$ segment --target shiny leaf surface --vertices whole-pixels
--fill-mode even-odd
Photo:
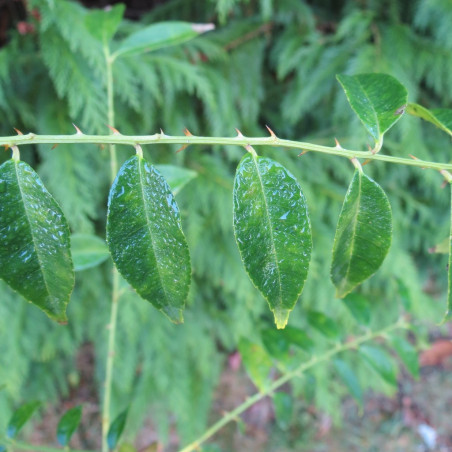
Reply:
[[[338,358],[333,360],[333,364],[336,371],[338,375],[344,383],[350,392],[352,396],[356,399],[358,403],[362,406],[363,402],[363,397],[361,385],[360,385],[356,375],[353,370],[348,363],[341,359]]]
[[[334,240],[331,273],[332,280],[336,288],[336,296],[342,298],[358,285],[377,271],[389,250],[392,236],[392,217],[390,205],[386,195],[379,185],[357,169],[347,192],[339,219]]]
[[[367,345],[363,345],[359,348],[359,352],[364,358],[381,377],[388,383],[394,386],[398,385],[397,384],[397,367],[393,359],[386,351],[381,348],[375,346]]]
[[[368,131],[376,141],[380,141],[383,134],[399,120],[403,113],[407,102],[407,92],[404,86],[393,77],[386,74],[371,73],[373,74],[362,74],[353,76],[345,75],[337,75],[337,79],[342,86],[349,102],[352,108]]]
[[[283,166],[271,159],[248,154],[244,156],[238,166],[235,178],[233,195],[234,209],[234,229],[237,243],[245,267],[252,281],[267,300],[274,314],[277,328],[285,328],[289,315],[302,291],[309,267],[312,246],[311,231],[305,198],[297,181]]]
[[[239,341],[239,351],[243,361],[246,371],[253,382],[259,390],[263,390],[267,388],[270,383],[269,373],[272,367],[272,361],[264,349],[257,344],[253,343],[247,339],[243,338]]]
[[[160,172],[167,182],[175,196],[180,192],[185,185],[197,176],[197,174],[195,171],[173,165],[159,164],[161,165],[155,165],[155,168]]]
[[[430,110],[418,104],[414,103],[409,103],[407,106],[406,112],[411,115],[416,116],[429,122],[433,124],[437,127],[452,136],[452,109],[434,109]]]
[[[200,34],[213,29],[214,24],[196,24],[179,21],[168,21],[164,22],[156,23],[141,29],[124,39],[120,44],[113,56],[127,56],[140,54],[145,52],[154,51],[166,47],[180,44],[194,38]]]
[[[61,418],[58,424],[57,429],[57,440],[62,446],[66,446],[69,442],[73,434],[76,430],[81,420],[82,412],[82,406],[77,406],[65,412],[65,413]]]
[[[176,323],[183,322],[182,314],[189,289],[191,270],[188,246],[181,228],[181,221],[178,207],[167,183],[157,170],[140,156],[134,156],[123,164],[111,188],[108,205],[107,228],[107,242],[114,261],[120,273],[143,298],[149,301]]]
[[[126,422],[128,413],[128,410],[126,409],[117,416],[111,424],[107,436],[107,443],[110,450],[112,450],[116,447],[125,427]]]
[[[94,267],[105,261],[110,255],[106,242],[97,236],[86,234],[75,234],[71,236],[71,241],[72,257],[75,271],[79,271]]]
[[[5,162],[0,168],[0,239],[2,243],[0,250],[0,277],[26,299],[39,307],[51,318],[62,323],[67,322],[66,309],[74,284],[74,272],[70,249],[70,236],[68,224],[60,208],[32,168],[24,162],[12,159]]]
[[[24,404],[17,409],[13,414],[8,424],[7,429],[7,438],[14,438],[17,434],[31,417],[37,409],[41,404],[39,401],[33,401]]]

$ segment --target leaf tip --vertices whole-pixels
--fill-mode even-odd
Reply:
[[[278,308],[273,311],[275,322],[278,330],[279,329],[283,329],[286,327],[291,310],[285,309],[280,308],[279,310]]]
[[[183,309],[180,309],[169,306],[167,306],[162,309],[162,311],[169,319],[172,323],[176,324],[180,324],[184,323],[183,313]]]

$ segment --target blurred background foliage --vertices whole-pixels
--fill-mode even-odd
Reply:
[[[279,137],[334,146],[334,136],[346,148],[364,150],[372,143],[351,109],[334,75],[341,73],[386,72],[407,86],[410,101],[429,107],[452,107],[452,6],[449,0],[343,0],[339,1],[265,0],[162,0],[146,2],[130,1],[117,35],[124,36],[146,24],[167,20],[216,23],[217,29],[188,43],[115,63],[116,127],[124,134],[153,134],[161,128],[168,134],[179,135],[186,126],[194,135],[233,136],[235,126],[245,135],[264,136],[267,123]],[[177,195],[193,264],[193,279],[184,325],[176,326],[128,289],[121,300],[114,380],[113,415],[131,403],[127,433],[132,439],[148,415],[156,425],[163,442],[174,425],[183,443],[192,439],[206,427],[215,387],[227,356],[235,352],[241,337],[260,343],[261,331],[274,325],[271,313],[242,268],[232,232],[232,186],[235,167],[245,150],[232,147],[193,146],[176,155],[176,147],[162,145],[144,148],[145,156],[155,163],[169,163],[189,168],[199,175]],[[83,21],[88,7],[104,7],[105,1],[31,0],[0,2],[0,119],[0,135],[12,135],[13,128],[47,134],[74,133],[72,122],[89,134],[108,134],[103,56],[99,43],[88,32]],[[97,401],[101,396],[109,309],[111,261],[94,269],[77,273],[76,287],[69,308],[69,325],[57,326],[1,283],[0,324],[0,383],[7,386],[0,394],[0,427],[4,426],[15,404],[32,397],[52,403],[69,397],[84,380],[77,357],[87,345],[92,346]],[[394,217],[394,235],[392,248],[381,270],[358,290],[372,306],[372,326],[379,327],[397,318],[400,307],[400,283],[408,289],[410,303],[407,314],[416,325],[417,345],[422,344],[429,326],[439,321],[445,308],[446,256],[428,253],[428,249],[449,235],[449,195],[438,173],[374,162],[364,168],[382,186],[390,198]],[[325,344],[308,326],[307,311],[323,311],[341,325],[345,335],[360,331],[342,302],[335,299],[329,272],[335,225],[353,169],[348,160],[309,153],[299,158],[294,150],[263,148],[259,152],[279,160],[298,178],[307,198],[313,230],[314,253],[306,286],[289,322],[308,331],[321,349]],[[109,187],[108,151],[94,146],[24,146],[21,157],[33,165],[66,214],[73,233],[94,233],[105,237],[106,199]],[[449,162],[451,143],[447,136],[415,118],[405,117],[386,135],[382,153]],[[319,366],[292,389],[340,422],[340,403],[345,391],[327,366]],[[365,366],[353,363],[363,387],[390,393],[388,386]],[[121,164],[133,149],[119,148]],[[1,153],[0,162],[10,157],[8,152]]]

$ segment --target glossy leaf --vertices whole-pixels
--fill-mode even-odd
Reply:
[[[126,422],[128,413],[128,409],[126,409],[117,416],[111,424],[107,436],[107,443],[110,450],[112,450],[116,447],[125,427]]]
[[[393,386],[397,386],[397,367],[393,359],[386,351],[381,348],[375,346],[367,345],[362,345],[359,349],[360,354],[385,381]]]
[[[447,301],[447,305],[445,314],[443,319],[443,323],[452,319],[452,201],[450,207],[451,211],[450,224],[449,249],[448,270],[448,282]],[[452,183],[450,183],[451,195],[452,200]]]
[[[51,318],[62,323],[67,321],[66,310],[74,284],[74,272],[70,249],[70,236],[68,224],[60,208],[32,168],[24,162],[11,159],[0,166],[0,239],[2,243],[0,250],[0,277],[16,291],[43,310]]]
[[[363,404],[363,395],[362,391],[361,386],[356,375],[353,370],[349,365],[349,364],[341,359],[337,358],[332,361],[338,375],[344,383],[352,395],[362,407]]]
[[[347,192],[339,219],[334,240],[331,273],[332,280],[336,288],[336,296],[342,298],[355,288],[359,284],[375,273],[382,263],[390,248],[392,232],[392,217],[390,205],[386,195],[379,185],[357,169]]]
[[[297,181],[283,166],[271,159],[248,154],[244,156],[238,166],[235,178],[233,195],[234,209],[234,228],[236,240],[245,267],[252,281],[267,300],[272,311],[278,328],[285,328],[289,315],[302,291],[308,271],[312,246],[311,231],[305,198]]]
[[[273,396],[273,402],[275,414],[276,421],[279,427],[283,430],[288,430],[291,425],[292,418],[293,414],[293,399],[288,393],[284,392],[276,392]]]
[[[105,261],[110,255],[106,242],[97,236],[86,234],[75,234],[71,236],[71,241],[72,257],[75,271],[79,271],[94,267]]]
[[[85,19],[85,25],[88,30],[95,38],[104,43],[108,43],[116,32],[123,17],[125,9],[125,4],[117,4],[113,6],[102,10],[100,9],[94,9],[87,13]]]
[[[381,138],[385,132],[399,120],[403,113],[407,102],[407,92],[404,86],[394,78],[386,74],[371,73],[352,76],[346,75],[337,75],[337,79],[342,86],[349,102],[352,108],[368,131],[377,142],[381,142]]]
[[[17,409],[13,414],[7,426],[7,438],[14,438],[17,434],[31,417],[37,409],[41,404],[39,401],[33,401],[24,404]]]
[[[264,349],[257,344],[253,343],[247,339],[243,338],[239,341],[238,348],[246,370],[250,378],[259,390],[265,390],[271,382],[269,376],[272,366],[272,361]]]
[[[442,130],[452,136],[452,109],[434,109],[430,110],[418,104],[414,103],[409,103],[406,108],[406,112],[411,115],[416,116],[429,122],[433,124]]]
[[[188,246],[181,228],[181,220],[177,204],[167,183],[156,169],[141,157],[135,155],[123,164],[111,188],[108,203],[107,230],[107,242],[114,261],[120,273],[142,297],[150,302],[176,323],[184,321],[182,314],[189,289],[191,270]]]
[[[113,57],[135,55],[150,51],[154,51],[162,48],[180,44],[194,38],[200,34],[214,29],[214,24],[196,24],[179,21],[167,21],[150,25],[135,32],[123,40],[114,54]]]
[[[77,406],[73,408],[68,410],[61,418],[58,424],[57,429],[57,440],[62,446],[66,446],[69,442],[73,434],[76,430],[81,420],[82,412],[82,406]]]
[[[371,314],[370,305],[369,301],[363,296],[361,294],[357,294],[351,293],[342,300],[350,312],[359,324],[364,325],[368,325],[370,321]]]
[[[310,325],[323,335],[329,339],[333,340],[338,338],[340,333],[337,324],[330,318],[324,314],[320,312],[314,311],[308,311],[307,315],[307,319]]]
[[[417,379],[419,378],[419,357],[418,353],[414,347],[407,340],[402,337],[398,336],[391,336],[389,340],[390,345],[392,346],[399,356],[401,360],[404,364],[412,376]]]
[[[155,165],[155,168],[160,172],[167,182],[175,196],[180,192],[185,185],[197,176],[196,172],[191,170],[173,165],[159,164],[161,165]]]

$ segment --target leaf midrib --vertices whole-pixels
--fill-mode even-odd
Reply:
[[[377,112],[374,107],[373,103],[369,97],[361,82],[357,80],[359,86],[361,90],[364,94],[369,103],[370,107],[371,110],[375,117],[375,123],[377,127],[378,137],[375,138],[378,139],[382,136],[381,135],[379,120]]]

